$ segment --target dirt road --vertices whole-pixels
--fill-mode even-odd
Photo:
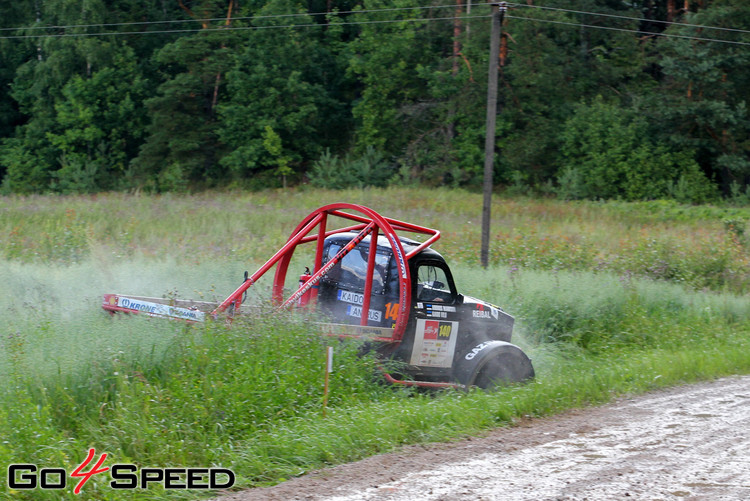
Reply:
[[[455,443],[409,447],[398,453],[382,455],[314,473],[271,488],[257,489],[224,497],[221,501],[293,500],[365,501],[370,500],[426,501],[431,500],[671,500],[750,500],[750,377],[745,376],[671,389],[547,419],[533,420],[513,428],[496,430],[483,437]]]

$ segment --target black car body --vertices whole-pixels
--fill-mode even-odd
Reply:
[[[464,385],[492,386],[499,378],[508,382],[520,381],[533,377],[534,372],[528,357],[515,345],[510,344],[515,319],[499,307],[482,300],[458,293],[450,269],[442,255],[428,247],[408,260],[411,281],[411,301],[407,327],[400,343],[393,347],[386,345],[380,347],[380,351],[403,364],[400,372],[423,381],[455,381]],[[323,313],[334,323],[360,325],[371,237],[366,237],[321,279],[318,294],[318,303]],[[380,236],[378,241],[367,327],[393,328],[398,312],[399,298],[397,268],[394,253],[387,238]],[[355,237],[355,233],[341,233],[325,238],[323,263],[327,262]],[[400,236],[406,254],[420,243]]]

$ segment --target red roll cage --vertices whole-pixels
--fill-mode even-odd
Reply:
[[[263,265],[217,307],[211,314],[215,317],[229,310],[233,315],[239,312],[245,292],[276,264],[276,269],[272,291],[272,301],[280,310],[294,304],[309,291],[313,300],[317,295],[317,285],[323,276],[369,235],[370,244],[360,325],[364,327],[368,321],[378,236],[382,235],[387,238],[393,251],[397,266],[399,289],[399,308],[393,329],[389,336],[375,339],[392,342],[400,342],[406,328],[410,309],[411,295],[411,284],[408,260],[440,239],[440,231],[382,216],[373,210],[361,205],[345,203],[336,203],[321,207],[306,217],[291,234],[287,242]],[[297,246],[315,242],[315,256],[312,276],[287,298],[283,297],[286,277],[289,265]],[[324,241],[328,236],[349,232],[359,232],[335,256],[323,264]],[[428,235],[426,240],[406,253],[396,231]],[[332,216],[355,222],[356,224],[332,230],[328,227]]]

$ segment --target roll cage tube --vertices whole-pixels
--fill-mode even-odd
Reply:
[[[388,239],[397,265],[399,285],[399,307],[391,340],[397,342],[401,340],[407,325],[411,301],[411,284],[408,260],[439,239],[440,231],[381,216],[373,210],[361,205],[344,203],[336,203],[321,207],[310,214],[295,228],[285,245],[212,312],[213,317],[228,310],[233,314],[239,312],[243,294],[263,275],[276,264],[276,269],[272,291],[272,299],[279,309],[286,308],[295,303],[301,296],[310,291],[313,299],[317,296],[317,285],[325,274],[368,236],[371,237],[360,326],[366,326],[368,321],[378,236],[381,234]],[[287,299],[283,300],[283,291],[289,264],[298,245],[316,242],[316,253],[312,277],[305,282]],[[325,238],[332,235],[355,231],[359,233],[323,266],[323,246]],[[396,231],[430,235],[425,241],[406,253]],[[328,229],[329,215],[355,222],[350,226],[332,230]],[[309,235],[317,228],[316,234]]]

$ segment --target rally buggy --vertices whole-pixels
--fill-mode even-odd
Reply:
[[[301,222],[281,249],[252,275],[246,273],[244,282],[220,304],[185,300],[150,298],[117,294],[105,294],[102,307],[111,312],[135,312],[199,322],[211,318],[225,317],[230,319],[242,313],[242,304],[248,289],[272,268],[276,267],[271,296],[275,308],[302,308],[316,313],[321,333],[334,336],[362,338],[377,351],[380,358],[397,362],[389,365],[398,369],[383,370],[386,379],[392,383],[428,387],[476,387],[485,388],[525,381],[534,377],[534,369],[528,356],[517,346],[510,342],[515,319],[496,305],[458,293],[450,269],[441,255],[430,247],[440,236],[440,231],[385,217],[364,206],[344,203],[320,207]],[[314,245],[315,255],[312,265],[298,280],[294,292],[285,298],[287,272],[296,247],[308,243]],[[330,230],[334,219],[348,221],[348,226]],[[422,237],[423,241],[406,237],[396,232]]]

